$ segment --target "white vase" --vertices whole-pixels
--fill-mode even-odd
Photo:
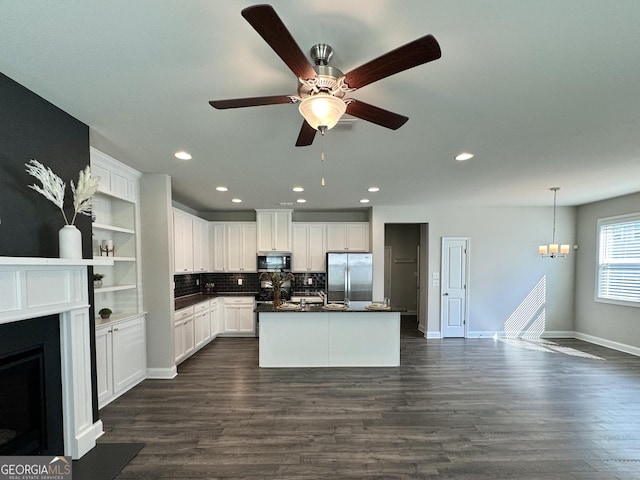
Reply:
[[[65,225],[59,231],[59,258],[76,259],[82,259],[82,241],[81,232],[77,229],[75,225]]]

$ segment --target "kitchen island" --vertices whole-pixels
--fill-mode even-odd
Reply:
[[[329,310],[321,305],[307,306],[303,309],[291,307],[291,310],[279,309],[267,304],[261,305],[256,309],[259,317],[259,367],[394,367],[400,365],[400,318],[401,310],[391,309],[370,310],[366,308],[371,302],[360,304],[353,304],[346,310]]]

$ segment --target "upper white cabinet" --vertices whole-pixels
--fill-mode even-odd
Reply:
[[[94,288],[95,308],[96,316],[101,308],[108,308],[113,311],[111,319],[117,320],[142,313],[143,307],[141,289],[141,272],[139,260],[140,254],[138,189],[140,173],[99,151],[91,147],[90,152],[92,175],[100,178],[99,190],[94,198],[92,211],[94,218],[92,225],[93,241],[93,257],[106,256],[109,248],[108,256],[113,258],[114,262],[112,266],[96,266],[93,272],[104,275],[101,287]]]
[[[327,251],[333,252],[340,251],[369,252],[369,224],[365,222],[359,222],[357,223],[330,223],[326,225],[327,231]]]
[[[257,272],[256,257],[257,240],[256,233],[256,223],[252,222],[211,222],[210,228],[212,263],[212,270],[218,272],[228,272],[232,273],[243,272]]]
[[[193,248],[193,268],[195,272],[205,272],[210,270],[209,253],[209,229],[207,221],[199,218],[193,217],[192,222]]]
[[[204,220],[177,209],[173,209],[173,216],[174,246],[174,273],[204,272],[209,271],[208,228],[208,223]]]
[[[292,256],[292,271],[297,272],[325,272],[326,238],[326,225],[322,223],[293,223],[292,230],[293,243]]]
[[[256,210],[257,236],[257,252],[291,252],[292,246],[292,210]]]
[[[99,191],[104,194],[137,203],[138,199],[138,185],[141,174],[91,146],[90,149],[90,157],[92,176],[100,178]]]
[[[173,216],[174,252],[174,269],[175,273],[185,273],[193,271],[193,234],[191,217],[187,214],[179,210],[173,209]]]

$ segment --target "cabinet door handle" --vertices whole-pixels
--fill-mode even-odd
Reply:
[[[118,328],[114,328],[113,330],[114,332],[118,332],[120,330]]]

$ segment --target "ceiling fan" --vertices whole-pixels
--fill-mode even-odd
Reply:
[[[408,117],[350,98],[344,98],[346,94],[389,76],[440,58],[441,52],[438,42],[432,35],[426,35],[387,53],[344,74],[336,68],[328,65],[334,50],[329,45],[319,44],[313,46],[310,53],[315,65],[310,63],[271,5],[250,6],[242,10],[242,15],[284,62],[299,80],[298,94],[242,98],[210,101],[210,105],[217,109],[224,109],[277,104],[299,104],[299,110],[304,119],[295,146],[307,146],[312,144],[318,130],[323,135],[329,129],[333,127],[344,113],[394,130],[406,123]]]

